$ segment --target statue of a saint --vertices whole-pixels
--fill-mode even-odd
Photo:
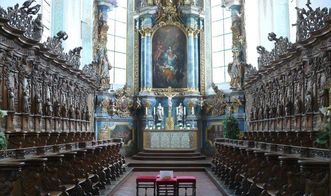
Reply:
[[[15,103],[14,98],[15,100],[15,95],[13,89],[14,88],[9,88],[8,91],[8,99],[9,97],[8,102],[8,108],[10,111],[14,111],[14,107]]]
[[[156,114],[157,118],[157,122],[162,122],[163,121],[164,113],[164,109],[161,105],[161,103],[159,103],[159,105],[157,107]]]
[[[35,98],[36,108],[36,112],[35,110],[36,114],[42,114],[42,100],[39,93],[37,93]]]
[[[57,100],[54,104],[54,114],[56,117],[60,117],[61,115],[61,106],[59,102]]]
[[[311,112],[312,110],[312,93],[309,91],[308,91],[305,97],[305,111],[307,112]]]
[[[53,112],[52,102],[51,102],[50,98],[47,98],[46,103],[46,115],[48,116],[52,116]]]
[[[295,99],[294,106],[295,104],[295,114],[301,114],[301,106],[302,108],[301,103],[301,98],[299,94],[298,93]]]
[[[177,108],[177,112],[176,110],[177,114],[177,122],[183,122],[185,113],[185,109],[183,105],[182,104],[181,102]]]
[[[30,109],[29,102],[29,93],[28,91],[24,91],[23,94],[23,102],[24,100],[23,105],[23,109],[24,113],[29,113]]]
[[[100,81],[99,87],[101,90],[105,90],[109,89],[110,86],[109,81],[109,71],[112,67],[109,62],[105,49],[106,48],[100,48],[98,51],[97,58],[96,62],[98,67],[98,72],[97,72],[100,79],[99,83]]]

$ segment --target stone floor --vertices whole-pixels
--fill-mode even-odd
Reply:
[[[182,175],[182,176],[186,175],[195,176],[197,179],[197,196],[222,196],[222,195],[215,185],[213,183],[205,172],[176,172],[175,170],[174,175]],[[135,196],[136,194],[136,185],[135,180],[137,176],[148,175],[156,175],[159,173],[157,172],[132,172],[132,174],[126,178],[124,182],[120,185],[110,194],[108,195],[113,196]],[[147,196],[151,196],[153,195],[152,190],[151,190],[147,192]],[[139,194],[140,195],[145,195],[145,191],[140,189]],[[185,195],[184,190],[179,194],[181,195]]]

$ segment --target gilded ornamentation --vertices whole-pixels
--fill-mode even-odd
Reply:
[[[94,49],[94,57],[96,65],[97,78],[98,90],[103,91],[107,91],[110,87],[110,78],[109,71],[112,67],[108,59],[107,52],[107,34],[109,27],[107,24],[107,9],[104,9],[104,6],[112,6],[116,6],[116,1],[112,2],[109,3],[112,5],[109,5],[106,3],[102,1],[98,1],[98,5],[95,12],[97,13],[95,15],[98,19],[96,23],[95,22],[94,33],[95,34],[94,41],[95,44]]]
[[[116,114],[122,117],[126,117],[130,116],[132,112],[137,111],[141,106],[141,102],[139,98],[133,98],[132,95],[129,94],[130,90],[127,86],[128,85],[124,85],[124,87],[120,89],[118,89],[115,93],[115,101],[114,110],[115,114]]]
[[[208,114],[210,114],[213,116],[220,116],[225,114],[225,112],[226,108],[229,112],[230,113],[234,113],[232,112],[238,111],[239,106],[243,105],[242,104],[241,100],[237,97],[232,96],[228,102],[225,98],[225,95],[223,91],[219,89],[218,88],[214,83],[212,83],[212,87],[215,93],[216,94],[208,98],[203,101],[202,106],[203,110]]]
[[[205,45],[204,32],[205,31],[201,30],[200,35],[200,86],[201,92],[205,92],[205,84],[206,86],[205,81],[206,83],[205,76]]]
[[[241,90],[243,87],[244,77],[246,65],[246,51],[245,53],[246,41],[244,35],[243,29],[244,27],[242,9],[243,11],[242,6],[238,7],[234,7],[231,9],[232,15],[231,13],[232,19],[232,24],[231,28],[232,32],[232,42],[233,42],[232,46],[233,60],[232,62],[228,64],[228,73],[231,79],[230,84],[231,88],[234,89]]]
[[[163,94],[169,91],[169,88],[154,88],[150,90],[152,90],[152,92],[153,92],[157,95],[165,95]],[[181,95],[184,95],[186,91],[187,93],[188,89],[189,88],[171,88],[171,92],[175,93],[175,92]]]
[[[187,34],[193,36],[195,36],[199,34],[200,30],[200,29],[193,28],[191,27],[187,27],[186,30]]]
[[[100,106],[103,112],[107,112],[109,115],[113,115],[114,110],[113,105],[113,104],[112,100],[107,97],[105,97],[100,104]]]
[[[205,111],[205,112],[214,116],[220,116],[225,114],[225,110],[227,106],[227,104],[225,100],[225,95],[223,91],[219,89],[218,88],[214,83],[212,83],[212,87],[214,91],[216,94],[207,99],[203,101],[203,108]]]
[[[157,22],[155,23],[159,23],[161,21],[167,22],[176,21],[180,21],[180,18],[177,9],[176,5],[174,4],[172,0],[165,0],[165,2],[157,4],[158,8],[157,18]]]
[[[140,33],[142,37],[149,36],[151,35],[152,31],[152,29],[150,28],[143,28],[139,30]]]

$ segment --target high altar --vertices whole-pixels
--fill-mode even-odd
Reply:
[[[200,119],[200,101],[201,95],[200,91],[202,88],[200,81],[202,71],[200,69],[200,48],[201,34],[204,20],[200,14],[199,6],[189,6],[181,5],[174,1],[169,0],[160,2],[153,6],[144,5],[140,7],[140,11],[136,21],[136,27],[139,33],[137,36],[136,43],[139,47],[138,54],[140,58],[140,66],[135,67],[140,74],[140,77],[135,78],[136,87],[136,91],[139,91],[139,97],[142,102],[143,109],[145,110],[144,115],[139,116],[140,128],[142,135],[140,134],[143,149],[197,149],[197,141],[199,133]],[[158,115],[158,111],[163,113]]]
[[[235,111],[237,119],[241,119],[240,126],[244,130],[243,106],[238,105],[243,98],[242,93],[236,91],[226,94],[215,85],[211,84],[210,73],[210,61],[207,68],[205,59],[206,51],[205,47],[210,47],[210,43],[205,42],[206,35],[204,22],[203,1],[183,0],[160,0],[156,1],[146,0],[136,0],[134,6],[136,11],[131,22],[133,28],[133,39],[127,41],[133,43],[132,53],[128,58],[128,62],[132,61],[132,68],[129,62],[128,69],[128,83],[121,89],[111,92],[99,91],[96,100],[96,129],[98,138],[117,137],[124,138],[127,151],[146,150],[199,150],[205,147],[206,141],[212,142],[214,138],[222,132],[221,118],[224,118],[225,111]],[[103,8],[104,4],[100,5],[99,12],[106,14]],[[241,9],[236,6],[232,8]],[[207,90],[213,92],[208,94]]]

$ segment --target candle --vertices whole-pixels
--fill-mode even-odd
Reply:
[[[154,106],[154,116],[156,113],[156,108]]]
[[[193,105],[192,107],[192,115],[194,115],[195,114],[194,107]]]
[[[147,117],[148,113],[148,108],[146,106],[145,110],[145,114]]]
[[[186,107],[184,107],[184,115],[186,115]]]

